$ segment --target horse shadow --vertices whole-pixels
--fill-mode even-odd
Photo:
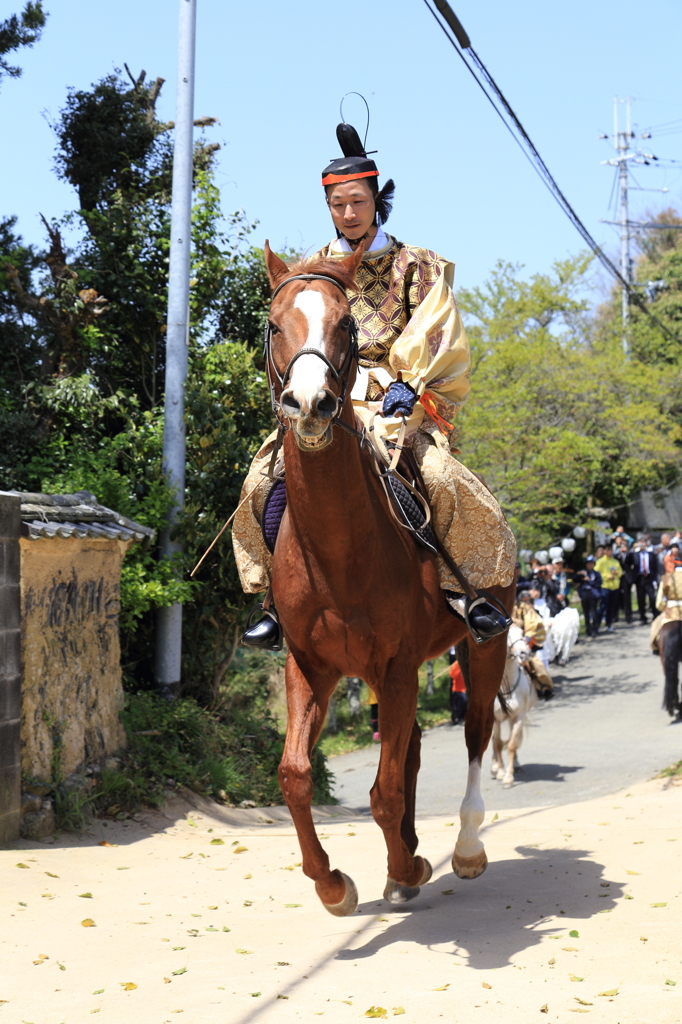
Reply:
[[[563,848],[539,849],[519,845],[520,859],[492,862],[481,879],[467,881],[448,874],[424,887],[414,904],[392,907],[384,902],[380,914],[390,920],[386,928],[358,947],[342,949],[335,955],[338,961],[360,961],[398,943],[416,943],[447,959],[478,969],[499,968],[511,964],[516,953],[539,944],[546,936],[557,935],[570,943],[569,931],[599,913],[610,913],[624,893],[625,883],[606,878],[603,865],[590,858],[588,851]],[[377,903],[366,903],[360,908],[363,913],[377,914]]]
[[[583,770],[585,766],[572,766],[555,764],[528,762],[516,767],[515,769],[514,782],[515,786],[521,783],[536,783],[544,781],[564,782],[567,775]]]

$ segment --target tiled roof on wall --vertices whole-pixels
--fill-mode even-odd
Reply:
[[[73,494],[56,495],[22,492],[6,492],[19,496],[21,500],[21,524],[22,536],[32,539],[51,538],[97,538],[141,541],[148,544],[154,539],[155,531],[132,520],[100,504],[90,491],[79,491]]]

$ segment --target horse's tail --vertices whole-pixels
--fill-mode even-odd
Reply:
[[[666,632],[664,644],[664,663],[665,681],[663,707],[672,717],[678,708],[678,666],[682,656],[682,621],[675,621]]]

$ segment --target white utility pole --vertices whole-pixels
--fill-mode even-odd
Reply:
[[[631,99],[627,96],[626,105],[626,124],[624,132],[619,131],[619,99],[614,97],[614,135],[615,147],[618,153],[620,204],[621,248],[621,275],[627,286],[631,284],[630,243],[630,229],[628,211],[628,155],[632,136],[631,123]],[[622,342],[625,355],[629,355],[628,328],[629,302],[629,289],[622,285]]]
[[[197,0],[180,0],[178,66],[172,188],[172,199],[166,356],[163,452],[163,468],[176,495],[167,525],[160,542],[161,557],[169,557],[182,547],[170,539],[173,526],[184,505],[185,461],[184,391],[188,360],[189,298],[191,235],[196,9]],[[182,631],[182,604],[175,605],[157,610],[155,676],[161,695],[169,699],[175,698],[181,677]]]

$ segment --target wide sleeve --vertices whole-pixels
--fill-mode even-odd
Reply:
[[[424,411],[448,432],[452,429],[452,421],[470,390],[470,353],[468,339],[449,283],[452,279],[452,264],[446,264],[414,311],[404,330],[392,347],[389,358],[391,368],[413,387],[420,400],[422,419]]]
[[[665,608],[667,603],[667,599],[665,595],[664,585],[665,583],[665,576],[661,581],[658,588],[656,599],[656,606],[657,610],[662,612]]]

